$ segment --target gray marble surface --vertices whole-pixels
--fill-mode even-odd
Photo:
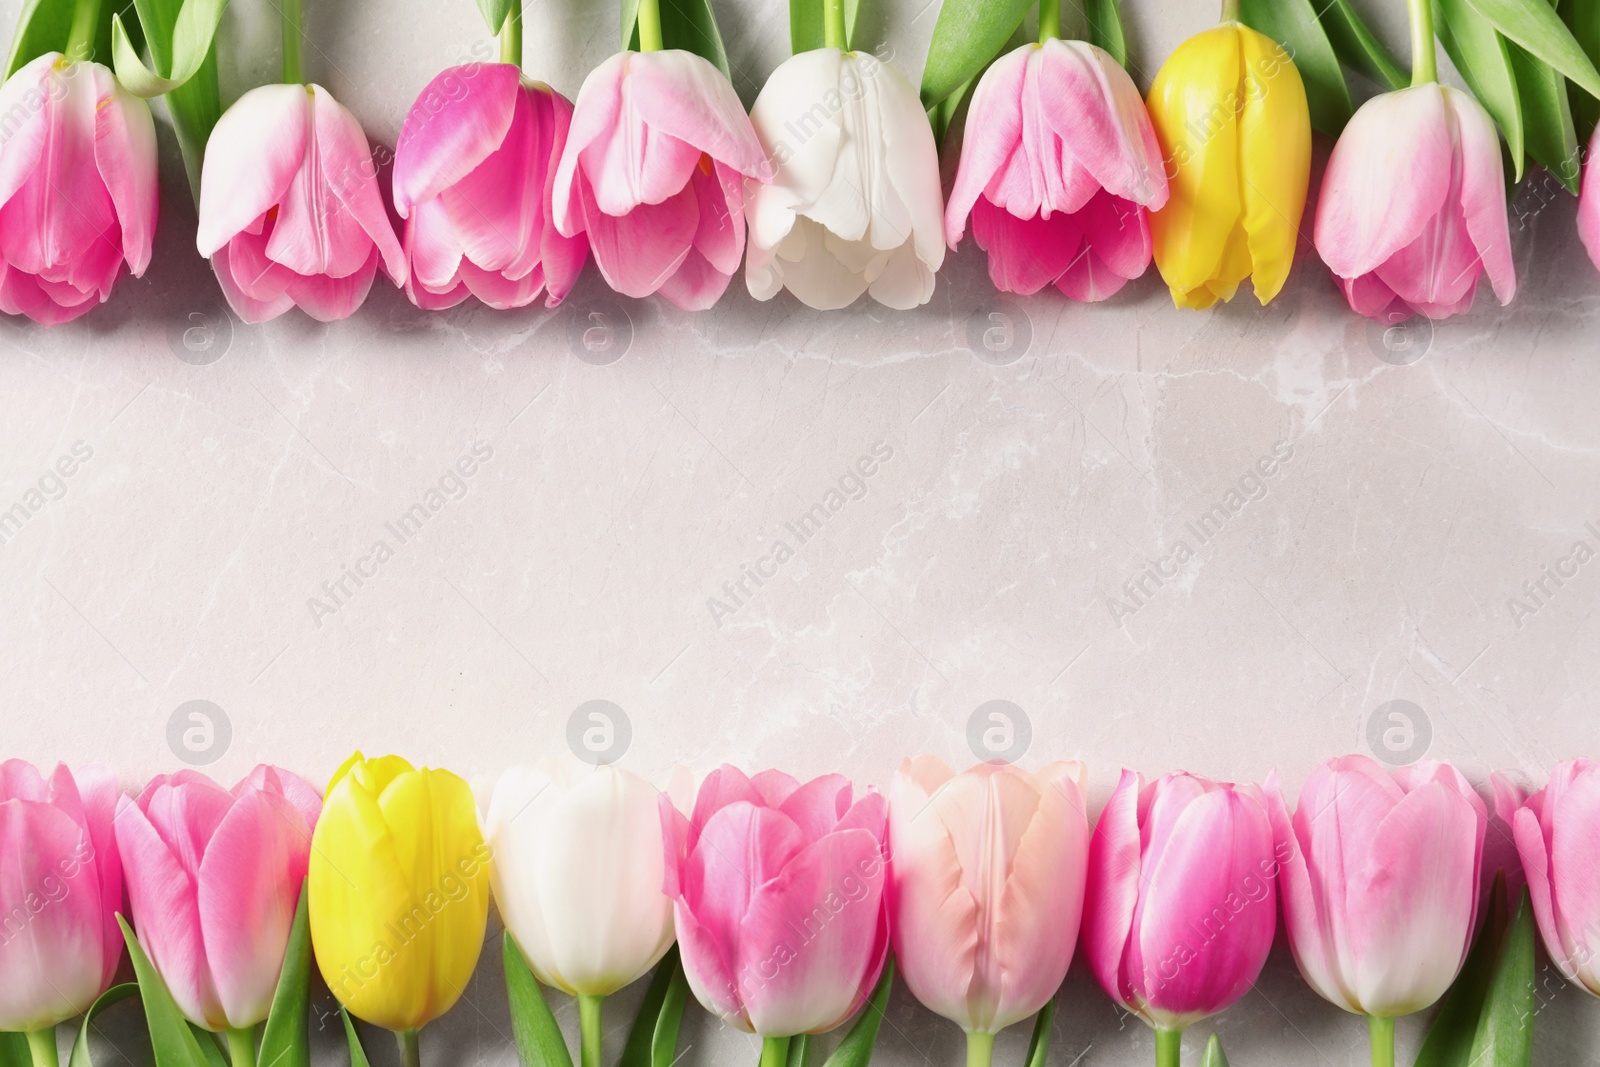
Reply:
[[[1598,561],[1527,613],[1509,602],[1600,526],[1599,279],[1574,235],[1574,204],[1538,175],[1516,195],[1512,226],[1521,290],[1514,304],[1390,335],[1351,315],[1306,241],[1286,292],[1265,310],[1247,295],[1214,313],[1175,312],[1153,271],[1104,306],[996,297],[972,248],[950,258],[932,304],[909,314],[865,306],[819,315],[785,297],[757,305],[737,282],[715,311],[697,315],[608,295],[592,271],[561,310],[420,312],[382,282],[354,319],[324,327],[293,313],[261,328],[232,323],[193,244],[194,213],[164,124],[163,211],[154,266],[87,319],[55,331],[0,321],[0,508],[42,485],[50,499],[0,550],[0,688],[5,756],[114,762],[130,787],[178,763],[168,737],[192,700],[228,721],[207,770],[229,781],[264,759],[321,780],[354,748],[397,751],[487,782],[504,766],[562,748],[574,710],[595,699],[620,706],[631,728],[627,765],[648,775],[727,760],[884,784],[901,756],[922,750],[970,763],[969,722],[986,701],[1009,700],[1032,724],[1027,764],[1067,755],[1088,761],[1097,808],[1123,765],[1257,780],[1276,767],[1292,792],[1321,758],[1351,750],[1453,759],[1482,787],[1496,767],[1536,784],[1555,760],[1596,750]],[[472,3],[312,2],[307,67],[386,144],[425,80],[485,41]],[[1280,942],[1257,990],[1213,1023],[1238,1065],[1364,1063],[1365,1028],[1309,992]],[[1150,1063],[1153,1039],[1074,968],[1055,1025],[1056,1067]],[[615,44],[612,4],[531,6],[527,67],[569,94]],[[424,1038],[430,1066],[513,1063],[494,942],[466,1002]],[[708,606],[875,446],[892,453],[764,585],[729,613]],[[746,103],[786,49],[786,16],[774,0],[716,1]],[[1600,1049],[1600,1006],[1545,972],[1535,1063],[1589,1062]],[[879,1057],[889,1067],[961,1064],[960,1034],[896,990]],[[233,0],[222,46],[230,96],[269,76],[277,64],[272,0]],[[1140,85],[1179,40],[1213,21],[1210,4],[1128,0]],[[886,0],[864,14],[862,36],[916,76],[937,10],[932,1]],[[685,1064],[754,1064],[756,1046],[691,1009]],[[493,453],[404,544],[387,529],[476,445]],[[1201,545],[1188,530],[1276,448],[1290,454]],[[1183,540],[1195,557],[1134,603],[1122,590]],[[324,590],[386,539],[394,554],[332,606]],[[1397,46],[1405,40],[1401,5],[1362,7]],[[611,1055],[617,1054],[636,992],[613,1003]],[[74,448],[92,453],[61,485],[43,479]],[[1020,1065],[1028,1034],[1003,1036],[996,1062]],[[129,1063],[141,1057],[111,1016],[104,1032]],[[1402,1060],[1416,1048],[1423,1020],[1401,1025]],[[1505,829],[1491,825],[1491,859],[1507,859]],[[1205,1025],[1186,1048],[1197,1064]]]

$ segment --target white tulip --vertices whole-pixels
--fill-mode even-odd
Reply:
[[[750,120],[777,173],[771,184],[748,183],[746,202],[748,229],[746,280],[751,295],[765,301],[785,287],[804,303],[821,311],[846,307],[864,292],[891,308],[906,310],[928,302],[945,253],[938,154],[932,131],[915,89],[898,71],[871,55],[823,48],[793,56],[776,69],[755,102]]]
[[[576,997],[602,997],[628,985],[650,970],[674,943],[673,902],[663,893],[664,853],[658,790],[644,779],[614,766],[592,767],[570,755],[508,770],[497,782],[484,822],[484,835],[492,851],[491,886],[502,918],[538,980]],[[692,795],[693,784],[684,773],[667,790],[681,809]]]

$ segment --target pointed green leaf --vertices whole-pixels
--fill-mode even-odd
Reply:
[[[510,14],[516,0],[476,0],[480,13],[492,34],[499,34],[504,25],[506,19]]]
[[[8,1032],[0,1032],[0,1067],[33,1067],[31,1050],[26,1035],[20,1032]]]
[[[1031,6],[1030,0],[943,0],[934,29],[922,79],[921,96],[925,108],[931,108],[956,91],[995,58]]]
[[[112,987],[98,997],[85,1014],[79,1026],[69,1058],[69,1067],[93,1067],[92,1059],[89,1047],[89,1037],[92,1022],[107,1008],[121,1001],[138,994],[139,990],[137,983],[124,983]]]
[[[1431,1025],[1415,1063],[1415,1067],[1468,1067],[1478,1022],[1494,970],[1498,948],[1508,923],[1505,875],[1501,870],[1495,878],[1481,928],[1455,981],[1446,995],[1441,1009]]]
[[[1118,0],[1084,0],[1083,6],[1087,22],[1090,42],[1106,51],[1122,66],[1127,66],[1127,45]]]
[[[123,934],[138,983],[157,1067],[213,1067],[212,1061],[203,1050],[189,1024],[176,1005],[159,974],[149,960],[125,919],[119,914],[117,918]]]
[[[1280,43],[1290,56],[1304,83],[1313,127],[1336,137],[1352,114],[1351,99],[1339,61],[1310,0],[1240,0],[1240,10],[1242,23]]]
[[[1320,7],[1322,24],[1335,53],[1343,63],[1390,91],[1401,89],[1409,84],[1409,77],[1378,40],[1355,11],[1348,0],[1334,0],[1325,7]]]
[[[537,982],[508,930],[503,937],[503,962],[514,1037],[522,1067],[572,1067],[570,1052]]]
[[[688,993],[688,986],[685,972],[676,945],[671,951],[669,980],[651,1040],[651,1067],[669,1067],[676,1061],[679,1032]]]
[[[824,1063],[824,1067],[865,1067],[870,1061],[890,994],[895,970],[892,954],[886,961],[882,974],[869,999],[842,1041]]]
[[[1479,101],[1495,121],[1505,139],[1512,158],[1515,178],[1520,181],[1523,172],[1525,144],[1520,97],[1506,41],[1469,0],[1433,0],[1436,32],[1447,53]]]
[[[988,64],[981,71],[928,111],[929,119],[934,131],[936,143],[942,152],[953,131],[960,131],[964,126],[967,110],[973,91],[988,68]],[[1003,55],[1027,43],[1029,38],[1024,34],[1020,22],[1001,51]]]
[[[1476,1067],[1529,1067],[1532,1058],[1533,1020],[1537,1009],[1534,970],[1534,925],[1528,891],[1524,887],[1518,906],[1501,946],[1470,1051],[1469,1062]]]
[[[132,93],[147,98],[166,93],[183,84],[199,72],[211,50],[216,31],[227,5],[227,0],[141,0],[134,0],[155,69],[144,64],[120,18],[114,18],[112,47],[114,64],[118,78]]]
[[[1584,89],[1593,97],[1600,98],[1600,76],[1576,39],[1551,6],[1544,0],[1470,0],[1471,4],[1503,35]]]
[[[341,1006],[339,1010],[346,1032],[350,1058],[350,1067],[369,1067],[369,1063],[357,1031],[352,1019],[346,1010]]]
[[[720,34],[710,0],[658,0],[664,48],[689,51],[704,58],[732,80],[724,43]],[[622,0],[622,37],[625,49],[639,49],[638,26],[638,0]]]
[[[1552,68],[1540,62],[1515,43],[1508,42],[1508,49],[1519,95],[1527,154],[1575,196],[1578,192],[1581,173],[1581,160],[1566,79]]]
[[[1201,1067],[1229,1067],[1219,1036],[1214,1033],[1209,1038]]]
[[[303,881],[280,975],[266,1023],[258,1060],[259,1067],[309,1067],[309,998],[311,955],[309,939],[307,893]]]
[[[30,0],[24,8],[14,31],[5,74],[7,78],[33,59],[52,51],[66,51],[75,5],[67,0]],[[24,1063],[32,1064],[25,1038],[18,1038],[25,1055]],[[14,1043],[8,1038],[4,1038],[5,1044]]]
[[[1580,46],[1591,61],[1600,64],[1600,0],[1560,0],[1558,10]],[[1569,95],[1579,135],[1586,140],[1600,118],[1600,102],[1575,86]]]
[[[1037,1015],[1025,1061],[1025,1067],[1046,1067],[1049,1047],[1051,1041],[1053,1020],[1056,1009],[1057,998],[1053,995]]]
[[[675,943],[657,966],[630,1029],[618,1067],[651,1067],[652,1047],[660,1016],[669,988],[674,980],[674,969],[680,969],[678,948]]]

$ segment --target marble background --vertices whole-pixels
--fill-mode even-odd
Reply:
[[[1487,295],[1463,318],[1386,333],[1349,313],[1307,242],[1283,296],[1263,310],[1248,295],[1212,313],[1177,313],[1153,271],[1104,306],[996,297],[972,248],[949,260],[932,304],[908,314],[865,305],[822,316],[785,297],[758,305],[736,284],[712,313],[610,296],[592,272],[560,310],[417,312],[383,282],[350,321],[324,327],[294,313],[260,328],[232,322],[193,243],[194,216],[169,130],[163,125],[163,212],[154,266],[87,319],[60,330],[0,321],[0,511],[39,488],[49,501],[0,546],[0,693],[5,757],[113,761],[131,787],[188,757],[227,781],[268,760],[321,780],[357,745],[452,768],[478,781],[564,745],[575,708],[599,699],[623,709],[632,739],[625,765],[658,777],[674,764],[841,770],[882,786],[903,754],[926,751],[970,763],[969,726],[1004,699],[1031,725],[1025,765],[1067,755],[1089,761],[1097,808],[1123,765],[1257,780],[1276,767],[1292,793],[1317,761],[1343,751],[1456,760],[1481,786],[1496,767],[1536,784],[1555,760],[1596,750],[1598,561],[1525,612],[1510,603],[1580,541],[1600,547],[1600,368],[1594,345],[1600,280],[1574,235],[1574,203],[1537,171],[1514,198],[1512,227],[1522,291],[1504,311]],[[472,3],[311,3],[308,70],[391,145],[409,101],[433,73],[487,45]],[[1257,990],[1214,1022],[1235,1064],[1360,1064],[1365,1028],[1309,992],[1280,943]],[[569,94],[615,46],[614,5],[542,0],[528,10],[528,68]],[[1150,1063],[1153,1040],[1075,968],[1058,1012],[1052,1062],[1060,1067]],[[468,1000],[424,1039],[429,1064],[514,1063],[494,943]],[[775,0],[717,1],[739,91],[747,104],[787,49],[785,9]],[[1534,1062],[1573,1063],[1600,1048],[1600,1007],[1547,972]],[[752,596],[733,606],[722,592],[873,449],[889,456]],[[228,96],[273,76],[277,64],[273,0],[234,0],[223,38]],[[879,1048],[889,1067],[959,1065],[960,1032],[917,1007],[899,988]],[[1178,41],[1214,21],[1209,3],[1134,0],[1127,12],[1141,86]],[[863,15],[861,37],[915,76],[937,12],[934,0],[882,0]],[[690,1009],[687,1064],[754,1063],[756,1045]],[[385,525],[438,488],[446,503],[404,544]],[[1183,541],[1195,557],[1133,600],[1123,589]],[[1241,487],[1247,502],[1201,545],[1187,526]],[[218,723],[209,752],[184,751],[180,734],[196,706]],[[1362,7],[1394,46],[1405,42],[1402,5]],[[128,1029],[108,1015],[117,1062],[142,1062]],[[1021,1063],[1026,1027],[1001,1038],[997,1064]],[[608,1015],[616,1055],[634,997],[620,996]],[[470,480],[446,477],[475,448],[482,458]],[[1423,1020],[1401,1025],[1407,1063]],[[1490,854],[1505,859],[1506,832],[1493,824]],[[1260,458],[1276,455],[1272,478],[1250,480]],[[321,1031],[325,1062],[339,1062],[332,1029]],[[395,1062],[387,1042],[372,1040],[375,1065]]]

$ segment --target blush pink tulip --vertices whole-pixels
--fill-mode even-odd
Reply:
[[[749,778],[730,765],[711,772],[699,789],[692,815],[686,818],[664,794],[659,801],[666,855],[664,890],[672,899],[681,957],[691,989],[705,1008],[742,1030],[773,1038],[828,1031],[850,1017],[868,998],[885,963],[889,938],[884,849],[886,802],[876,791],[857,797],[848,778],[831,774],[803,783],[772,769]]]
[[[0,765],[0,903],[0,1031],[44,1031],[87,1010],[112,981],[123,951],[123,940],[115,917],[122,904],[122,871],[111,825],[118,795],[114,778],[108,768],[92,766],[73,772],[59,764],[47,780],[29,763],[13,759]]]
[[[1600,124],[1596,129],[1590,140],[1581,182],[1577,216],[1578,233],[1594,265],[1600,270],[1600,166],[1596,162],[1596,152],[1600,150]]]
[[[727,79],[707,61],[687,51],[620,52],[591,72],[582,84],[555,180],[553,208],[557,229],[567,237],[586,233],[598,267],[612,289],[635,298],[658,292],[685,310],[708,309],[722,295],[739,264],[745,241],[743,180],[768,181],[772,171],[743,108]]]
[[[1083,905],[1089,834],[1081,763],[1053,762],[1034,775],[1002,763],[982,763],[959,775],[934,756],[904,760],[895,775],[890,796],[891,902],[896,963],[913,995],[928,1008],[961,1025],[968,1034],[969,1054],[986,1062],[996,1032],[1039,1011],[1054,996],[1068,969],[1077,941]]]
[[[496,309],[521,308],[545,292],[547,307],[557,306],[575,283],[588,253],[583,237],[563,237],[555,228],[550,206],[554,175],[571,123],[572,104],[548,86],[526,80],[516,65],[474,63],[447,69],[430,81],[406,116],[396,148],[393,195],[397,212],[405,221],[403,241],[409,269],[405,293],[419,308],[438,309],[453,306],[471,295]]]
[[[0,312],[24,315],[47,327],[75,319],[108,298],[124,264],[135,277],[142,275],[150,260],[158,209],[156,139],[148,105],[121,87],[108,67],[93,62],[71,62],[53,51],[28,62],[0,86],[0,112],[5,124],[0,145]]]
[[[247,91],[218,121],[207,144],[202,168],[197,247],[209,259],[231,308],[248,324],[270,320],[296,306],[315,319],[330,322],[350,316],[365,300],[379,265],[398,286],[407,282],[406,258],[384,208],[368,143],[357,119],[318,85],[274,84]]]
[[[137,798],[122,797],[116,815],[116,838],[126,876],[133,920],[141,945],[164,980],[180,1010],[194,1023],[215,1031],[247,1029],[266,1019],[281,971],[302,883],[306,877],[312,832],[321,810],[321,799],[311,786],[287,771],[262,764],[230,791],[194,770],[156,777]]]
[[[1159,1050],[1190,1024],[1226,1009],[1249,991],[1263,967],[1274,937],[1277,922],[1273,833],[1264,794],[1258,785],[1219,783],[1183,772],[1170,773],[1145,786],[1139,774],[1125,770],[1097,825],[1090,850],[1089,881],[1084,920],[1084,951],[1092,972],[1107,995],[1157,1029]]]
[[[1146,270],[1152,256],[1148,214],[1167,203],[1168,186],[1160,147],[1140,93],[1124,69],[1109,54],[1089,43],[1051,38],[1041,44],[1027,44],[1000,58],[985,72],[973,94],[957,173],[945,215],[946,239],[953,250],[961,241],[970,213],[975,241],[987,252],[992,283],[1002,291],[1031,295],[1052,282],[1066,296],[1083,301],[1104,300]]]
[[[1465,959],[1475,922],[1487,808],[1459,772],[1447,763],[1422,761],[1389,774],[1367,755],[1351,755],[1332,759],[1315,770],[1302,789],[1292,821],[1276,783],[1269,783],[1269,798],[1281,864],[1280,883],[1286,929],[1299,972],[1321,996],[1344,1009],[1378,1019],[1392,1042],[1392,1018],[1428,1008],[1448,989]]]
[[[1331,155],[1322,184],[1315,223],[1315,247],[1340,284],[1352,309],[1380,323],[1395,324],[1417,314],[1438,320],[1470,309],[1479,277],[1486,274],[1501,305],[1513,299],[1516,283],[1510,248],[1501,154],[1493,120],[1470,95],[1453,87],[1430,83],[1376,96],[1361,107],[1346,126]]]
[[[1534,915],[1549,955],[1567,979],[1578,983],[1592,994],[1600,997],[1600,856],[1593,845],[1600,839],[1600,765],[1584,757],[1556,765],[1545,788],[1528,797],[1497,773],[1494,777],[1497,812],[1511,827],[1527,881]]]

